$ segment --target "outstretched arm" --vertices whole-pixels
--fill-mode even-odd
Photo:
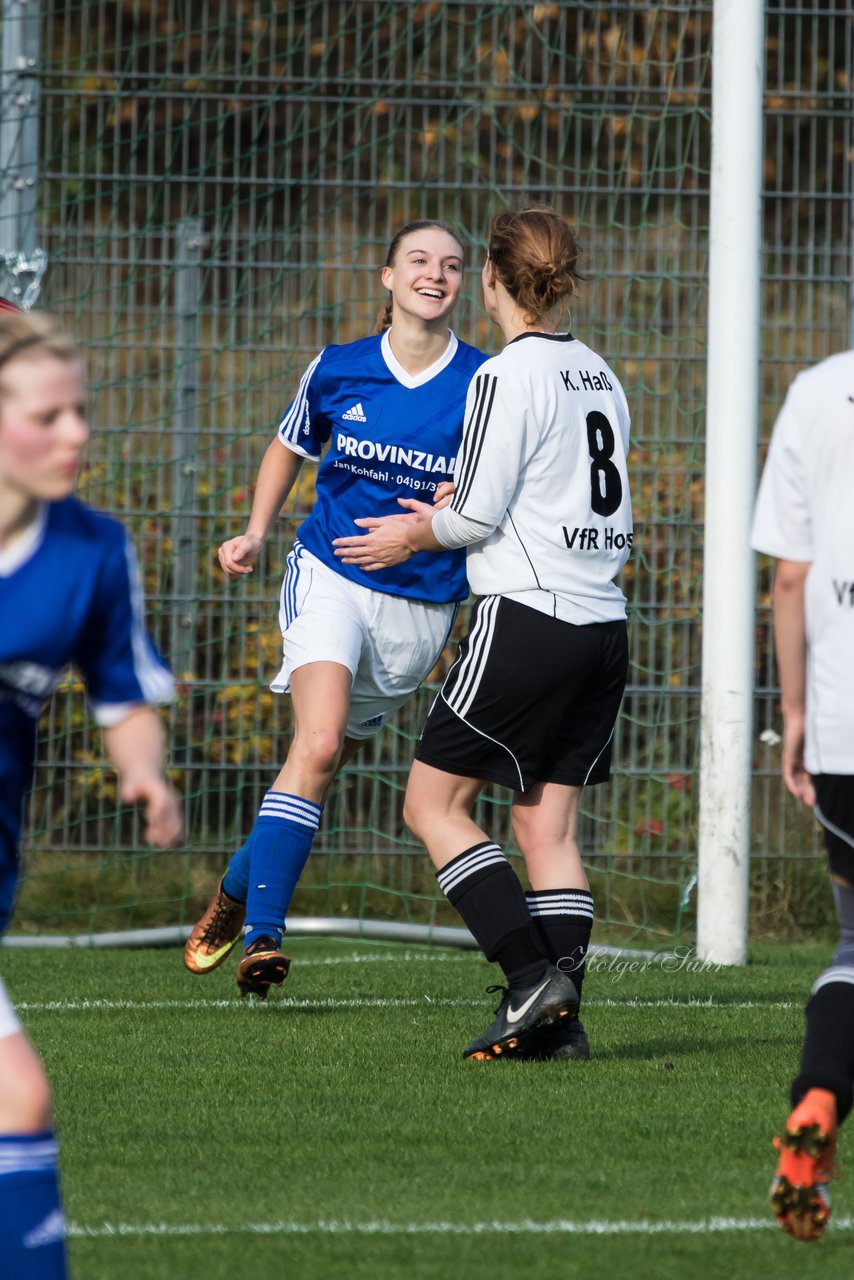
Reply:
[[[164,747],[162,730],[156,713],[150,705],[138,704],[116,724],[103,729],[106,750],[119,775],[120,797],[125,804],[141,804],[144,810],[147,842],[160,847],[167,847],[177,844],[183,833],[183,824],[178,796],[163,775]]]

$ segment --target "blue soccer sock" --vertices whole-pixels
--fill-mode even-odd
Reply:
[[[251,852],[255,831],[254,827],[240,849],[232,856],[222,881],[223,889],[228,896],[239,902],[246,902],[250,877],[251,857]]]
[[[271,936],[280,941],[291,900],[309,855],[314,836],[318,828],[322,810],[320,805],[297,796],[270,790],[263,802],[251,836],[251,875],[248,884],[245,947],[249,946],[262,935]]]
[[[57,1161],[57,1144],[51,1130],[36,1134],[16,1135],[0,1135],[0,1256],[2,1260],[2,1274],[16,1280],[64,1280],[67,1276],[65,1249],[65,1223],[60,1200]]]

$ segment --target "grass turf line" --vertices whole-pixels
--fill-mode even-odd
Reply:
[[[807,989],[827,958],[827,948],[763,950],[748,970],[692,972],[688,967],[593,972],[586,993],[594,1058],[589,1064],[463,1063],[460,1048],[489,1020],[492,1003],[482,990],[496,975],[475,955],[447,965],[428,949],[298,940],[290,945],[296,963],[285,987],[296,1008],[274,994],[265,1008],[233,999],[233,963],[202,979],[185,973],[178,952],[0,952],[0,969],[27,1027],[45,1057],[55,1089],[68,1217],[83,1232],[110,1224],[233,1227],[236,1234],[180,1236],[73,1236],[69,1250],[79,1280],[155,1280],[195,1271],[213,1280],[272,1266],[293,1280],[497,1277],[598,1280],[618,1268],[638,1280],[714,1280],[727,1271],[739,1280],[847,1275],[852,1238],[844,1228],[811,1248],[767,1228],[655,1235],[329,1233],[247,1235],[246,1224],[389,1223],[397,1225],[503,1223],[701,1223],[709,1218],[764,1219],[774,1158],[769,1140],[785,1119],[787,1085],[795,1067]],[[323,1000],[417,1000],[417,1006],[328,1008]],[[123,1000],[155,1007],[61,1008],[62,1002]],[[844,1220],[854,1207],[844,1179],[835,1186],[836,1213]],[[460,1001],[459,1005],[430,1005],[423,997]]]

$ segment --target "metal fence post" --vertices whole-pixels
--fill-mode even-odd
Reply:
[[[195,578],[198,547],[196,510],[200,328],[201,267],[203,243],[202,225],[198,219],[188,218],[178,222],[175,261],[175,313],[176,373],[172,463],[172,519],[173,561],[171,647],[169,657],[177,678],[182,680],[192,667],[197,613],[197,586]]]
[[[37,297],[46,262],[44,251],[36,247],[36,187],[38,171],[39,82],[37,76],[40,48],[40,0],[2,0],[2,79],[0,83],[0,264],[4,278],[0,292],[24,307],[30,307]]]

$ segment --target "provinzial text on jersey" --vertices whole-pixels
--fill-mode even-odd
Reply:
[[[374,460],[381,463],[388,463],[395,466],[407,466],[413,469],[431,472],[452,473],[455,461],[454,457],[448,458],[412,448],[360,439],[338,432],[336,439],[336,445],[339,452],[344,455],[358,458],[364,461]]]
[[[570,550],[592,551],[632,548],[633,544],[633,532],[615,531],[611,525],[602,529],[594,527],[576,527],[571,531],[565,526],[561,526],[566,547]],[[603,540],[600,545],[600,534]]]

